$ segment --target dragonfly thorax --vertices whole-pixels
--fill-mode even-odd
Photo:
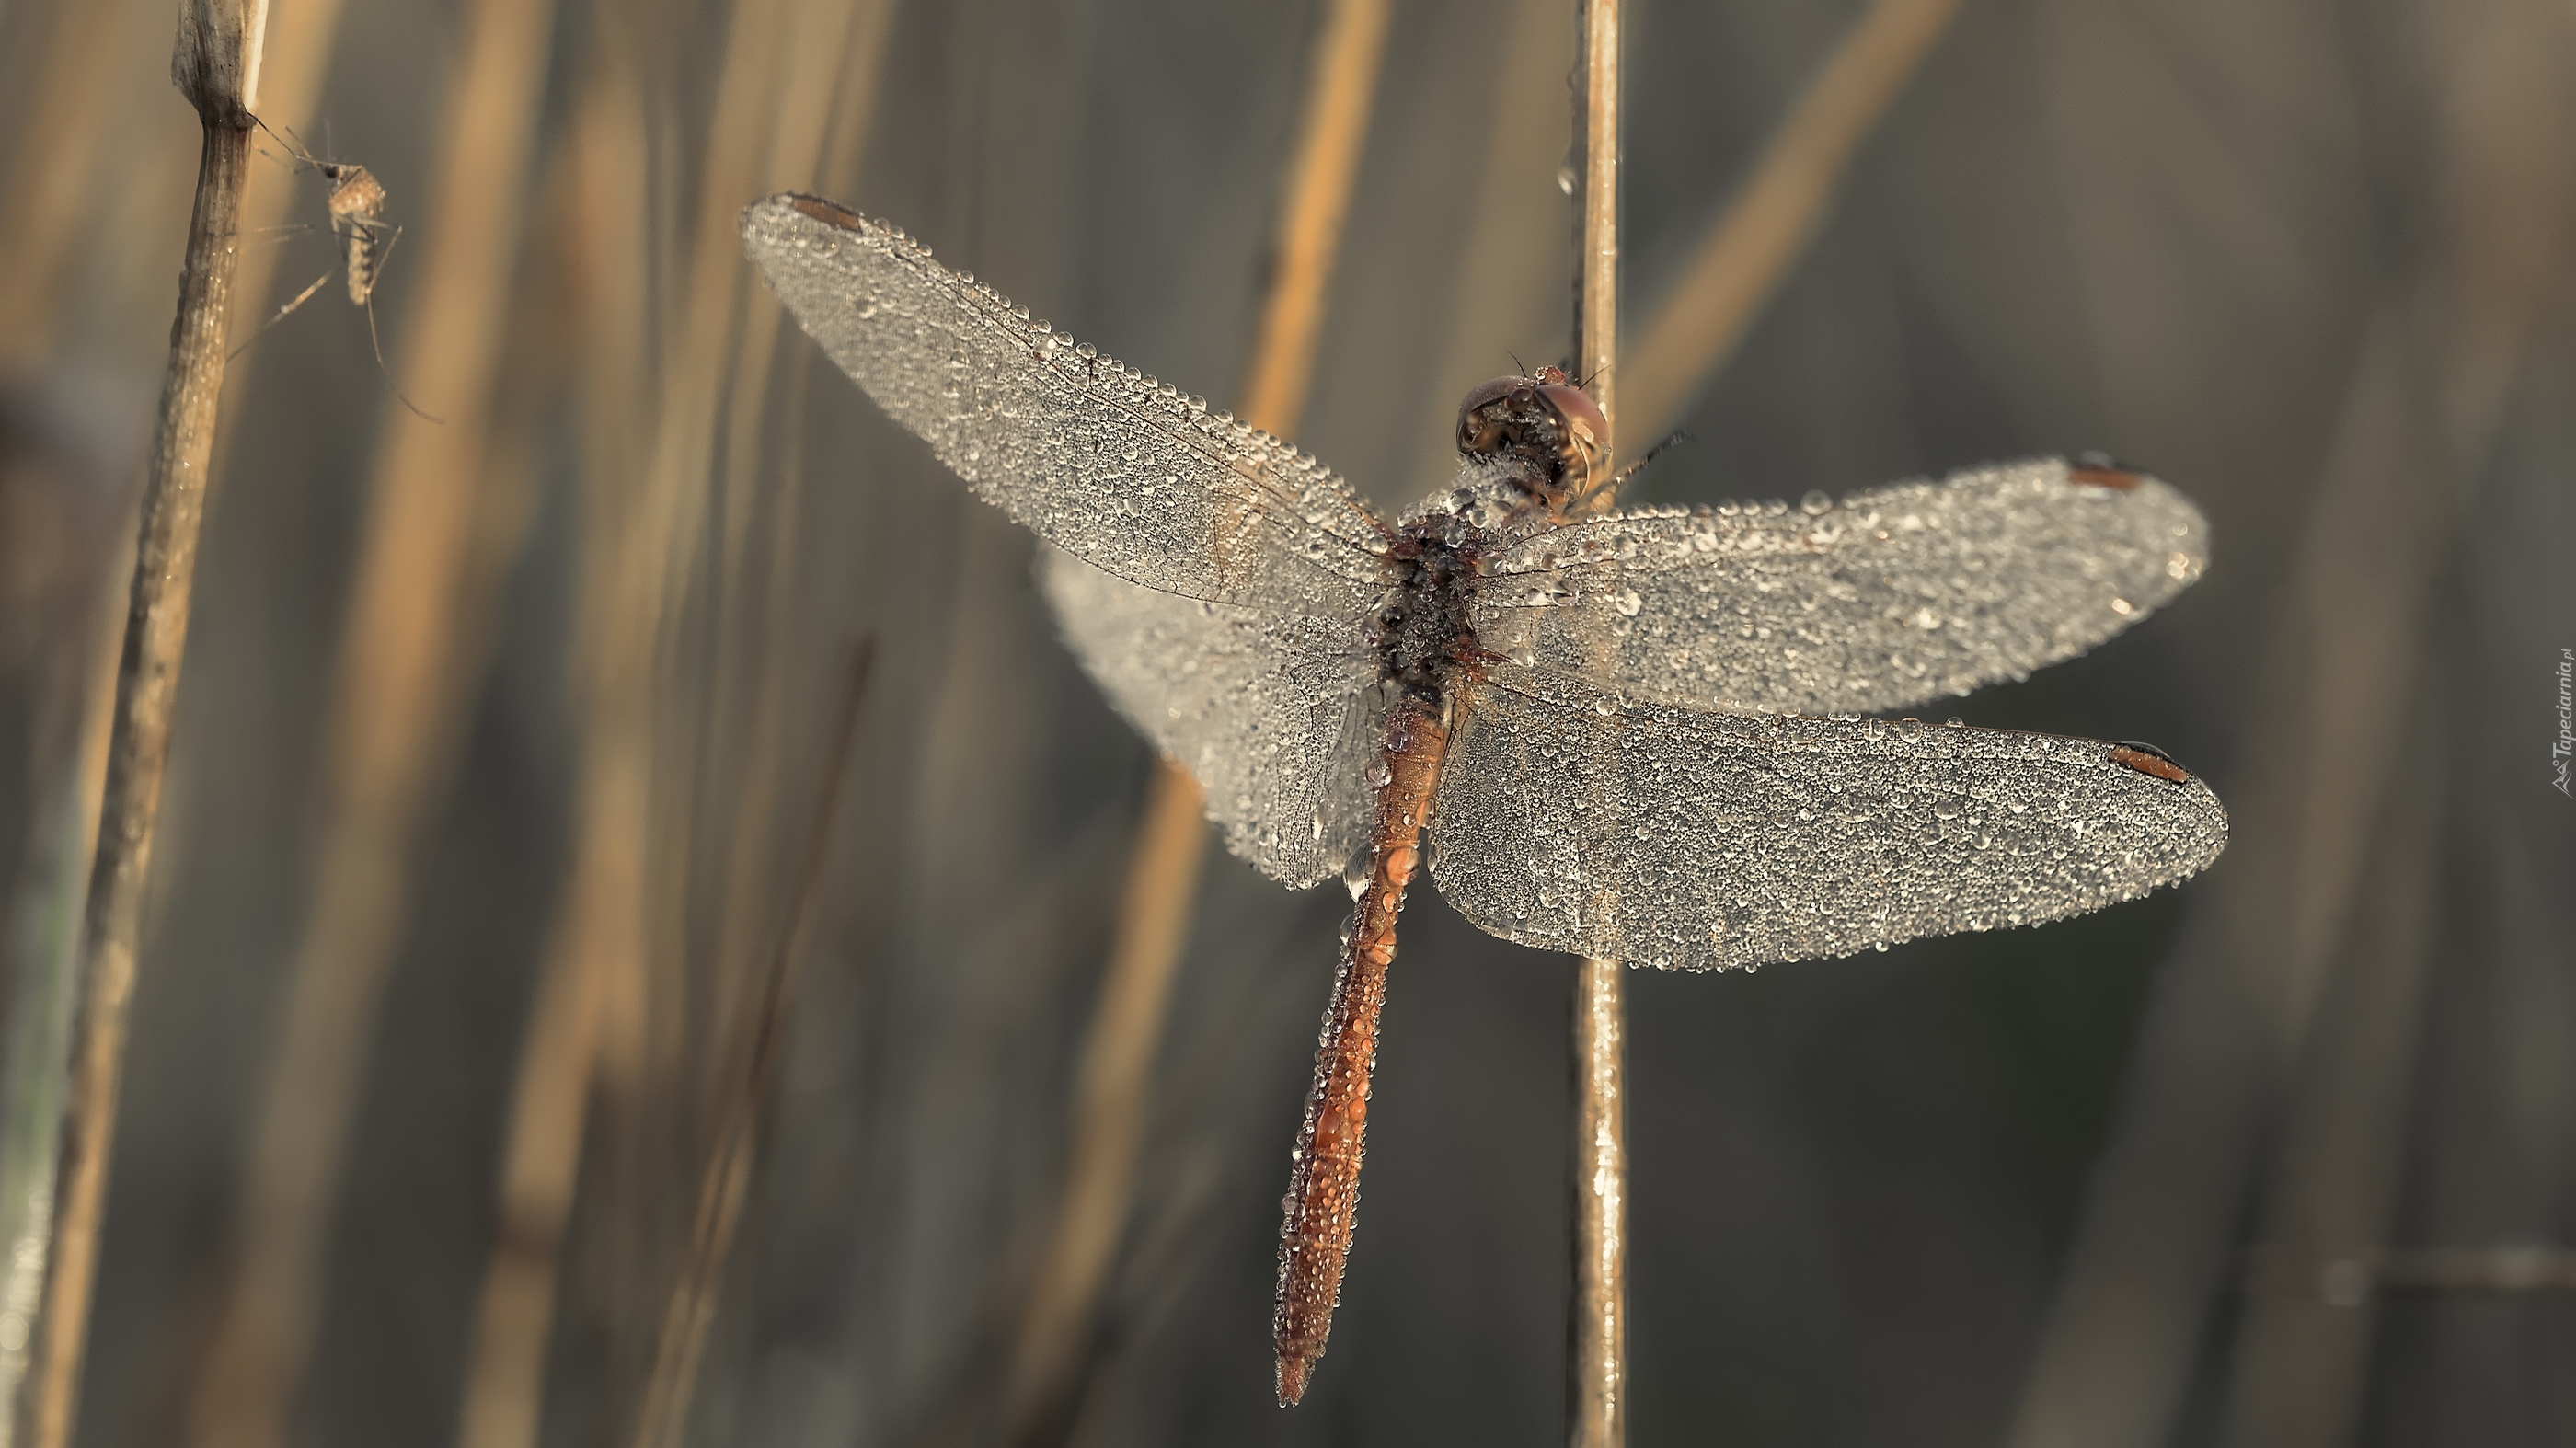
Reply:
[[[1594,471],[1608,430],[1598,406],[1552,366],[1535,375],[1496,378],[1470,391],[1461,405],[1457,433],[1462,465],[1449,487],[1425,500],[1403,523],[1384,557],[1396,577],[1370,622],[1367,633],[1386,681],[1419,698],[1438,699],[1454,676],[1484,655],[1469,618],[1483,558],[1559,523]]]
[[[1404,692],[1428,700],[1437,700],[1446,689],[1449,675],[1462,661],[1476,657],[1477,642],[1469,617],[1477,558],[1492,534],[1456,514],[1432,511],[1404,524],[1387,556],[1395,579],[1366,626],[1368,641],[1379,655],[1381,678]]]

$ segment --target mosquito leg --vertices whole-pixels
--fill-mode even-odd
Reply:
[[[428,413],[410,400],[403,392],[384,363],[377,337],[375,316],[371,295],[366,307],[371,339],[380,373],[399,402],[415,416],[434,425],[444,425],[444,419]]]
[[[322,275],[268,319],[255,331],[226,355],[227,362],[241,354],[269,330],[311,298],[320,288],[331,280],[332,273],[326,270]]]
[[[1284,1210],[1274,1328],[1278,1400],[1284,1407],[1298,1402],[1325,1347],[1353,1232],[1370,1086],[1388,969],[1396,951],[1396,927],[1406,889],[1420,862],[1419,842],[1449,739],[1436,706],[1408,698],[1390,716],[1383,755],[1387,782],[1378,787],[1368,880],[1355,904],[1318,1050],[1316,1071],[1298,1141]]]

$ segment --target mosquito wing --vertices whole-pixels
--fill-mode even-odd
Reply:
[[[1068,643],[1123,715],[1199,780],[1209,814],[1223,829],[1230,850],[1286,885],[1305,888],[1339,872],[1365,841],[1372,795],[1364,780],[1384,710],[1375,658],[1363,647],[1355,625],[1182,598],[1128,584],[1053,549],[1041,561],[1041,580]]]
[[[1304,454],[1054,331],[967,276],[950,273],[897,228],[791,192],[753,204],[741,216],[745,247],[798,322],[871,397],[986,499],[1049,542],[1122,579],[1188,597],[1340,619],[1359,617],[1383,588],[1375,555],[1384,546],[1381,528],[1340,478]]]
[[[2207,787],[2153,751],[2084,739],[1981,729],[1722,714],[1616,699],[1569,679],[1500,666],[1472,684],[1433,808],[1431,869],[1445,899],[1484,930],[1533,946],[1668,968],[1706,969],[1845,955],[1882,942],[2059,919],[2136,897],[2204,869],[2225,846],[2226,813]]]
[[[2194,504],[2163,482],[2135,472],[2042,459],[1872,490],[1833,504],[1816,493],[1803,508],[1777,504],[1619,514],[1566,524],[1491,557],[1472,621],[1485,648],[1522,662],[1578,675],[1607,690],[1674,703],[1780,713],[1879,711],[1966,691],[2086,652],[2144,617],[2198,577],[2205,566],[2208,526]]]

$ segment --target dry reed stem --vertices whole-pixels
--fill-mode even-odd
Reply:
[[[2393,315],[2381,316],[2367,336],[2270,632],[2256,705],[2243,726],[2247,757],[2231,800],[2231,859],[2180,942],[2143,1023],[2118,1119],[2088,1186],[2088,1201],[2007,1440],[2015,1448],[2142,1448],[2162,1442],[2194,1365],[2213,1293],[2220,1290],[2261,1138],[2297,1050],[2332,936],[2314,922],[2336,920],[2353,897],[2351,839],[2365,839],[2397,760],[2397,719],[2386,703],[2412,689],[2419,665],[2422,590],[2454,534],[2449,510],[2455,482],[2428,429],[2413,342]]]
[[[789,918],[765,973],[750,1041],[738,1053],[737,1069],[727,1075],[716,1113],[717,1130],[706,1161],[689,1251],[666,1312],[654,1370],[637,1420],[636,1448],[680,1448],[698,1368],[751,1173],[755,1150],[787,1039],[788,1013],[813,931],[838,810],[854,753],[874,648],[864,640],[855,652],[837,718],[827,743],[824,770],[800,860]]]
[[[2428,687],[2431,614],[2540,320],[2562,305],[2565,238],[2576,232],[2576,195],[2566,183],[2569,85],[2558,18],[2530,9],[2498,8],[2468,46],[2427,48],[2446,68],[2433,87],[2442,242],[2376,306],[2269,620],[2232,808],[2235,846],[2159,979],[2011,1427],[2011,1448],[2139,1448],[2163,1442],[2191,1384],[2214,1299],[2226,1288],[2245,1194],[2331,974],[2334,948],[2365,904],[2366,849],[2393,782],[2411,768],[2402,714],[2388,705]],[[2355,1381],[2350,1367],[2315,1370],[2310,1422],[2342,1412],[2331,1397]]]
[[[1428,417],[1454,408],[1467,389],[1499,373],[1501,360],[1526,353],[1554,358],[1563,355],[1567,262],[1544,241],[1565,217],[1557,179],[1571,138],[1570,114],[1545,100],[1567,86],[1574,54],[1565,0],[1513,0],[1500,43],[1501,54],[1488,79],[1490,100],[1482,131],[1484,150],[1476,199],[1456,227],[1459,249],[1451,279],[1445,342],[1438,364],[1422,375],[1417,404]],[[1424,427],[1403,476],[1430,480],[1454,474],[1459,461],[1451,429]]]
[[[410,855],[423,812],[442,790],[469,696],[460,621],[481,611],[494,569],[474,567],[493,379],[503,338],[551,27],[550,8],[511,0],[477,0],[463,15],[462,51],[449,90],[450,139],[440,166],[414,305],[407,319],[402,375],[448,417],[446,427],[423,427],[388,405],[380,432],[371,501],[327,716],[323,764],[324,807],[307,910],[289,981],[289,1002],[242,1189],[228,1298],[192,1398],[192,1438],[208,1448],[265,1448],[280,1441],[312,1345],[326,1244],[382,991],[408,911]]]
[[[1273,276],[1259,323],[1258,339],[1237,413],[1253,425],[1283,436],[1293,431],[1302,413],[1312,378],[1325,305],[1373,103],[1389,18],[1388,0],[1332,0],[1313,58],[1300,138],[1284,183],[1279,229],[1274,241]]]
[[[736,231],[739,208],[760,184],[792,37],[785,23],[789,0],[738,0],[732,10],[688,232],[673,254],[687,258],[681,284],[660,329],[667,340],[650,426],[653,439],[628,541],[621,548],[613,629],[627,638],[599,638],[597,647],[621,653],[636,639],[641,652],[605,671],[611,709],[641,721],[647,735],[634,788],[651,794],[654,848],[647,852],[643,894],[646,952],[615,962],[627,974],[609,985],[611,1008],[596,1044],[606,1099],[618,1108],[617,1130],[628,1169],[640,1169],[647,1153],[675,1171],[687,1171],[675,1140],[648,1124],[681,1113],[692,1094],[683,1070],[696,1009],[684,943],[690,938],[690,842],[697,837],[695,790],[651,791],[658,768],[692,772],[706,745],[698,707],[662,707],[680,643],[677,621],[699,562],[713,472],[715,431],[750,282]],[[626,1250],[657,1271],[651,1240],[657,1227],[642,1187],[629,1187],[636,1212],[612,1229],[640,1234]],[[633,1272],[639,1310],[616,1309],[615,1318],[646,1323],[639,1303],[660,1298]]]
[[[717,958],[719,976],[710,1039],[731,1040],[737,982],[753,979],[773,863],[766,828],[775,816],[780,775],[757,764],[778,758],[796,671],[771,667],[771,644],[791,623],[795,578],[793,473],[775,496],[768,532],[769,562],[755,579],[743,566],[751,538],[770,384],[783,308],[766,286],[748,287],[726,414],[721,490],[724,503],[715,637],[734,643],[715,659],[717,700],[749,699],[752,704],[737,757],[753,763],[736,796],[726,848],[729,871]],[[790,50],[759,194],[814,187],[838,103],[872,97],[893,7],[890,0],[797,0],[793,31],[805,41]],[[732,1064],[714,1052],[708,1066],[718,1074]],[[707,1083],[713,1093],[725,1089],[719,1074]]]
[[[572,1200],[592,1081],[634,1109],[651,1083],[674,1086],[686,986],[675,951],[653,952],[651,940],[682,937],[647,923],[658,912],[674,927],[685,896],[686,849],[646,842],[689,838],[683,804],[654,799],[655,760],[671,722],[656,715],[657,684],[700,527],[729,339],[749,347],[757,327],[736,327],[743,270],[732,228],[741,201],[758,190],[765,166],[811,172],[832,90],[808,69],[782,0],[755,0],[734,9],[681,292],[640,500],[622,487],[632,475],[611,435],[639,411],[632,385],[601,387],[589,406],[590,495],[582,606],[584,761],[574,880],[538,985],[541,1003],[523,1048],[503,1183],[502,1228],[487,1276],[459,1441],[473,1448],[507,1448],[533,1442],[542,1400],[544,1351],[560,1288],[560,1247]],[[585,214],[614,217],[641,204],[644,158],[605,130],[585,150],[610,164],[588,168],[598,201]],[[641,332],[644,302],[639,278],[605,301],[597,319]],[[593,115],[631,109],[631,132],[642,135],[640,107],[629,89],[602,95]],[[883,16],[857,33],[870,64],[883,47]],[[735,396],[737,427],[756,427],[758,396]],[[599,245],[631,249],[631,237],[607,232]],[[608,78],[608,90],[633,85],[622,73]]]
[[[49,797],[42,799],[26,865],[12,906],[5,1056],[5,1095],[0,1095],[0,1433],[0,1448],[10,1448],[19,1440],[30,1355],[51,1249],[55,1187],[81,951],[83,907],[95,848],[120,659],[106,644],[118,627],[115,601],[103,586],[92,618],[73,631],[70,653],[89,667],[51,670],[61,691],[77,696],[70,709],[76,741]],[[101,578],[128,576],[121,550]]]
[[[1619,962],[1585,957],[1578,965],[1573,1006],[1573,1100],[1570,1169],[1573,1263],[1568,1350],[1567,1440],[1577,1448],[1620,1448],[1625,1442],[1627,1302],[1627,1167],[1625,1130],[1623,970]],[[1619,0],[1582,0],[1578,7],[1574,154],[1579,165],[1574,354],[1578,368],[1611,430],[1603,446],[1605,458],[1615,458],[1616,412],[1622,18]]]
[[[1206,852],[1204,797],[1186,769],[1162,759],[1151,778],[1110,947],[1109,963],[1077,1076],[1068,1145],[1068,1173],[1038,1283],[1024,1311],[1011,1389],[1015,1423],[1012,1441],[1024,1441],[1053,1418],[1090,1331],[1115,1250],[1124,1232],[1150,1097],[1148,1074],[1157,1053],[1174,970],[1184,947]]]
[[[784,755],[784,728],[798,671],[774,666],[771,647],[793,624],[799,471],[791,468],[774,496],[768,531],[769,564],[755,580],[743,567],[782,306],[765,287],[750,287],[735,353],[723,475],[726,508],[717,636],[731,639],[730,616],[748,613],[750,637],[717,657],[718,698],[752,697],[742,757],[755,763],[737,788],[726,853],[729,865],[709,1039],[727,1046],[709,1053],[706,1094],[718,1103],[692,1232],[675,1277],[637,1417],[638,1443],[678,1442],[683,1432],[757,1140],[796,967],[789,955],[801,955],[825,837],[810,840],[805,881],[792,903],[790,934],[764,974],[755,955],[768,922],[774,868],[769,836],[784,779],[758,764]],[[890,0],[798,0],[794,31],[803,41],[789,53],[759,193],[815,186],[827,144],[853,153],[863,146],[893,10]],[[812,828],[825,831],[838,793],[871,650],[862,647],[827,768],[831,781]],[[754,1040],[744,1044],[737,1019],[748,1009]],[[790,432],[801,424],[801,408],[784,422]],[[836,116],[856,134],[842,134]]]
[[[642,400],[641,363],[648,303],[639,236],[645,232],[645,118],[625,50],[605,38],[565,144],[573,172],[572,249],[594,262],[577,304],[590,362],[583,372],[585,512],[574,707],[585,722],[575,804],[576,853],[537,981],[514,1084],[499,1183],[496,1229],[468,1352],[457,1442],[464,1448],[531,1448],[542,1408],[547,1343],[556,1313],[561,1241],[576,1191],[592,1070],[618,964],[642,951],[642,854],[650,823],[642,790],[628,786],[650,771],[642,721],[607,712],[608,669],[625,667],[611,606],[625,489],[636,470],[626,442]]]
[[[54,1255],[40,1327],[38,1376],[25,1427],[36,1448],[68,1448],[73,1427],[98,1251],[144,895],[185,644],[233,295],[238,213],[246,175],[266,0],[192,0],[180,10],[172,77],[202,119],[203,145],[155,442],[146,480],[85,920],[85,950],[56,1185]]]
[[[1569,1354],[1569,1442],[1583,1448],[1624,1443],[1627,1397],[1626,1361],[1627,1193],[1624,1070],[1624,967],[1617,961],[1583,957],[1578,963],[1574,1006],[1572,1148],[1571,1171],[1574,1206],[1574,1276]]]
[[[1629,435],[1648,440],[1665,436],[1733,350],[1822,223],[1849,162],[1955,16],[1960,0],[1877,0],[1820,68],[1766,143],[1750,174],[1711,226],[1627,366]]]
[[[112,116],[129,98],[118,81],[132,5],[111,0],[61,0],[52,9],[41,60],[27,71],[35,86],[18,132],[21,143],[7,174],[10,185],[0,200],[0,376],[39,369],[51,354],[64,305],[73,290],[66,284],[79,259],[78,243],[95,214],[84,202],[113,129]]]
[[[263,65],[261,119],[273,132],[310,134],[320,107],[324,80],[344,0],[296,0],[277,15]],[[245,310],[246,329],[232,344],[239,348],[273,309],[266,304],[286,252],[283,247],[254,240],[242,257],[236,292],[256,305]],[[272,171],[248,190],[240,216],[244,236],[263,238],[285,222],[298,190],[295,174]],[[256,371],[245,367],[234,377],[233,411],[242,407],[241,387]],[[233,429],[227,427],[218,442],[219,456],[227,456]]]
[[[2374,848],[2345,944],[2338,954],[2331,998],[2321,1003],[2314,1047],[2305,1053],[2258,1230],[2258,1258],[2292,1256],[2317,1264],[2384,1257],[2403,1180],[2414,1069],[2423,1031],[2423,1012],[2440,934],[2440,857],[2452,770],[2439,766],[2399,770],[2384,815],[2371,822]],[[2342,1448],[2354,1439],[2377,1314],[2367,1291],[2357,1301],[2328,1299],[2312,1277],[2305,1292],[2268,1292],[2248,1296],[2218,1442],[2269,1448]],[[2457,690],[2434,687],[2418,691],[2412,738],[2445,738],[2441,720]]]
[[[1176,967],[1186,942],[1207,844],[1204,797],[1187,770],[1166,757],[1156,764],[1115,923],[1100,1004],[1086,1038],[1070,1121],[1066,1183],[1018,1325],[1007,1386],[1006,1415],[1014,1442],[1039,1432],[1059,1415],[1126,1225],[1149,1099],[1148,1074],[1159,1045]],[[1293,436],[1309,392],[1328,291],[1369,124],[1389,18],[1388,0],[1334,0],[1311,56],[1298,136],[1284,177],[1270,277],[1238,412],[1245,421],[1281,437]]]
[[[1660,437],[1734,347],[1816,229],[1849,159],[1956,12],[1958,0],[1879,0],[1814,78],[1766,147],[1752,175],[1718,219],[1627,367],[1628,397],[1616,412],[1617,136],[1616,53],[1619,20],[1615,0],[1594,0],[1583,7],[1578,153],[1584,170],[1577,304],[1577,364],[1609,419],[1625,412],[1634,436]],[[1569,1441],[1585,1448],[1614,1448],[1624,1442],[1626,1397],[1626,1165],[1622,978],[1617,963],[1586,958],[1579,966],[1575,1008],[1573,1146],[1575,1263],[1569,1362]]]

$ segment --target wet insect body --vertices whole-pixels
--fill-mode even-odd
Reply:
[[[325,203],[332,231],[342,244],[344,277],[351,302],[363,308],[370,305],[385,250],[395,229],[382,219],[387,196],[383,186],[361,164],[316,162],[315,167],[332,187]]]
[[[1969,689],[2081,653],[2135,623],[2199,576],[2207,524],[2161,481],[2107,461],[2036,460],[1805,503],[1587,512],[1608,462],[1600,412],[1552,369],[1475,388],[1458,415],[1459,474],[1396,522],[1383,520],[1317,461],[1038,323],[889,226],[792,193],[746,208],[745,246],[806,330],[881,405],[983,496],[1053,545],[1043,578],[1068,642],[1124,714],[1197,776],[1231,850],[1293,887],[1343,875],[1355,893],[1285,1204],[1274,1332],[1280,1401],[1297,1401],[1323,1351],[1352,1232],[1378,1023],[1405,889],[1426,866],[1450,904],[1482,929],[1532,946],[1667,968],[1710,969],[1840,955],[1917,937],[2065,918],[2189,877],[2224,848],[2225,813],[2208,787],[2149,746],[1861,717]]]

